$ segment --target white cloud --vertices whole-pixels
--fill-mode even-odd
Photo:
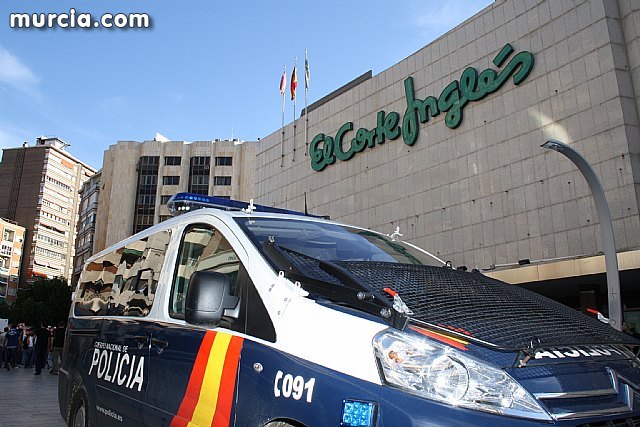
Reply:
[[[17,89],[36,99],[40,99],[41,97],[38,87],[40,80],[21,60],[6,49],[0,46],[0,85],[9,86]]]

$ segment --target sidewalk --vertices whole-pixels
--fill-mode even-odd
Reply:
[[[34,375],[34,369],[15,368],[8,372],[3,367],[0,371],[0,427],[63,427],[65,424],[59,412],[57,396],[57,376],[50,374],[48,369],[44,368],[39,376]]]

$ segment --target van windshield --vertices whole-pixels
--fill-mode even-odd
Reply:
[[[294,251],[318,260],[331,262],[340,261],[364,261],[387,262],[420,265],[443,266],[439,260],[425,252],[384,235],[364,229],[334,224],[308,221],[267,218],[235,218],[240,226],[266,258],[273,264],[276,264],[264,250],[265,243],[271,243],[288,250]]]

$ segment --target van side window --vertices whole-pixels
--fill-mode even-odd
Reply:
[[[147,316],[152,306],[165,254],[171,235],[171,230],[165,230],[131,243],[92,261],[84,269],[81,275],[76,296],[74,311],[77,316]]]
[[[186,295],[192,274],[198,271],[214,271],[228,275],[231,282],[231,293],[240,298],[239,318],[223,318],[220,326],[275,342],[275,330],[265,307],[246,270],[228,241],[218,230],[206,225],[194,225],[187,228],[182,241],[170,301],[170,316],[175,318],[184,319]]]
[[[178,260],[178,265],[171,296],[170,309],[170,316],[184,319],[186,293],[191,275],[197,271],[213,271],[227,274],[231,280],[232,293],[235,293],[239,263],[239,259],[224,236],[211,227],[202,225],[196,225],[188,228],[184,235]]]

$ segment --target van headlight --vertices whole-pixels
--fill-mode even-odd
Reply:
[[[549,415],[527,391],[505,372],[466,355],[460,351],[432,340],[390,330],[386,330],[378,334],[373,341],[376,356],[380,369],[381,379],[384,384],[399,388],[439,402],[470,409],[518,417],[549,421],[553,419]]]

